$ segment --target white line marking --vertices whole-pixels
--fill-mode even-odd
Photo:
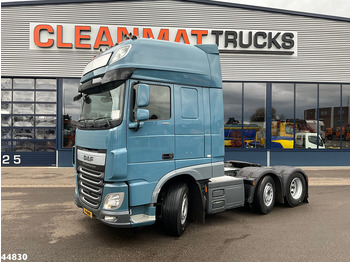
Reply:
[[[73,188],[76,186],[72,185],[2,185],[1,188]]]

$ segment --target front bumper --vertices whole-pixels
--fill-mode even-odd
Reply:
[[[108,211],[96,209],[94,209],[86,205],[79,199],[78,195],[75,195],[75,197],[74,201],[77,206],[83,209],[85,208],[86,209],[93,213],[93,218],[95,218],[108,225],[113,227],[124,228],[128,228],[132,226],[130,220],[130,215],[129,211]],[[105,216],[112,216],[117,218],[116,222],[113,222],[105,220]]]
[[[94,209],[88,206],[82,202],[77,194],[75,194],[75,199],[74,201],[76,205],[84,210],[84,208],[91,212],[93,217],[110,226],[118,228],[123,228],[138,227],[150,225],[154,224],[156,220],[156,207],[148,205],[143,206],[133,207],[128,211],[108,211],[104,210]],[[107,216],[117,217],[115,222],[108,221],[104,218]]]

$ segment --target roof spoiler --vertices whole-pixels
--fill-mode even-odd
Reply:
[[[217,45],[213,44],[203,44],[199,45],[196,45],[194,46],[200,49],[206,53],[209,54],[214,54],[219,55],[219,51]]]

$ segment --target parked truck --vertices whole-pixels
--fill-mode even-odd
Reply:
[[[82,76],[78,94],[74,100],[82,99],[82,110],[76,133],[73,162],[76,169],[75,180],[75,202],[89,218],[95,218],[113,227],[137,227],[150,225],[160,220],[166,232],[172,235],[179,236],[184,232],[189,220],[204,221],[206,215],[248,205],[253,209],[263,214],[267,214],[273,209],[275,202],[284,203],[290,206],[296,206],[308,200],[308,177],[301,169],[287,166],[263,167],[257,164],[234,161],[224,162],[224,125],[221,69],[217,45],[199,45],[195,46],[148,39],[137,39],[133,38],[106,50],[87,65]]]
[[[316,133],[300,132],[295,134],[295,148],[299,148],[316,149],[326,149],[325,144],[323,140],[319,134],[317,142],[317,135]]]
[[[314,133],[317,133],[317,130],[322,139],[325,140],[326,138],[326,134],[325,136],[326,130],[326,129],[325,125],[323,121],[311,120],[306,120],[306,122],[312,129]]]

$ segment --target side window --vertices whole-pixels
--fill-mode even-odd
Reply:
[[[309,142],[315,145],[317,145],[317,137],[315,136],[309,136],[308,139]]]
[[[73,101],[74,96],[77,94],[79,83],[79,79],[63,79],[62,86],[63,101],[62,116],[63,114],[62,121],[62,148],[72,148],[75,143],[75,136],[77,125],[77,121],[79,120],[82,101],[82,99],[79,101]]]
[[[170,87],[166,86],[154,85],[149,85],[150,89],[150,102],[148,106],[143,109],[149,109],[149,120],[167,120],[171,118],[171,104]],[[137,106],[134,98],[134,106],[132,120],[135,120],[135,115],[137,110]],[[137,93],[138,85],[134,85],[134,97],[135,99]]]

